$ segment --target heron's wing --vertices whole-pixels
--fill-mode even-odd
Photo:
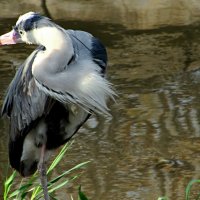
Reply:
[[[113,90],[112,86],[105,78],[106,69],[107,65],[107,52],[105,47],[100,40],[89,33],[84,31],[76,30],[77,31],[71,30],[66,30],[71,39],[74,48],[75,62],[70,65],[75,66],[80,66],[79,70],[81,71],[82,76],[79,80],[79,85],[80,95],[76,98],[80,100],[80,104],[89,109],[99,113],[109,114],[108,111],[109,110],[106,104],[107,99],[110,98],[114,99],[115,93]],[[83,64],[87,58],[90,62]],[[73,97],[73,91],[72,94]]]
[[[86,32],[80,31],[66,30],[66,40],[70,40],[69,43],[72,42],[73,53],[67,61],[65,56],[62,56],[59,60],[55,58],[57,66],[54,66],[54,69],[60,69],[52,73],[51,68],[51,64],[48,59],[43,60],[42,70],[41,65],[36,67],[34,65],[33,75],[36,80],[37,86],[47,94],[57,100],[65,104],[70,103],[77,104],[86,110],[89,111],[93,110],[94,112],[108,114],[109,116],[108,110],[109,110],[106,104],[106,101],[110,96],[112,99],[115,94],[110,83],[105,79],[104,75],[106,67],[107,61],[107,55],[106,51],[104,47],[98,39],[94,37],[90,34]],[[52,56],[53,51],[51,55],[51,60],[55,61]],[[61,54],[65,55],[61,48]],[[66,65],[62,68],[61,65]]]
[[[101,71],[102,75],[105,74],[105,70],[107,66],[107,54],[106,50],[104,46],[99,39],[91,35],[90,33],[82,31],[76,30],[78,31],[70,30],[65,31],[67,32],[72,40],[73,45],[75,53],[75,55],[81,56],[83,58],[87,57],[91,57],[94,62],[101,68]]]
[[[14,78],[9,86],[3,105],[2,110],[2,115],[6,115],[10,117],[10,136],[12,140],[19,134],[23,134],[24,130],[27,133],[30,126],[38,119],[44,114],[45,110],[48,112],[51,102],[50,98],[43,92],[38,89],[33,78],[31,68],[32,70],[32,64],[36,56],[39,51],[43,50],[44,47],[41,46],[34,51],[28,58],[25,62],[18,70]]]

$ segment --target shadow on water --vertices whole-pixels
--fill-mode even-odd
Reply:
[[[99,116],[93,116],[79,132],[75,138],[75,143],[57,171],[63,170],[83,161],[92,160],[91,164],[85,169],[85,174],[72,185],[68,186],[67,190],[62,193],[61,198],[67,193],[76,193],[76,185],[81,184],[90,199],[115,199],[119,200],[124,199],[156,199],[160,196],[167,196],[171,199],[184,200],[185,187],[191,179],[199,178],[200,154],[200,106],[199,102],[200,96],[199,86],[200,82],[200,37],[200,25],[178,26],[169,26],[157,29],[147,30],[131,30],[120,24],[105,23],[97,21],[65,20],[60,20],[56,22],[66,28],[79,29],[91,32],[102,40],[107,47],[109,56],[108,78],[114,85],[119,95],[117,103],[111,105],[112,119],[104,119]],[[22,45],[14,46],[0,47],[0,61],[1,65],[0,72],[0,103],[2,101],[5,91],[15,72],[15,69],[30,53],[35,47]],[[0,183],[4,178],[8,167],[6,142],[8,129],[8,123],[4,120],[0,120]],[[4,18],[0,22],[1,34],[7,31],[15,22],[15,18],[9,19]],[[198,192],[198,188],[194,193]]]

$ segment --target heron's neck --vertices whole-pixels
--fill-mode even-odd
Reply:
[[[33,64],[33,68],[32,70],[36,72],[40,72],[42,71],[47,74],[54,74],[63,70],[66,66],[68,62],[71,58],[74,52],[73,51],[73,46],[70,37],[61,30],[55,27],[42,27],[44,28],[39,28],[33,33],[36,39],[36,43],[45,47],[45,51],[39,53],[36,57]]]
[[[46,47],[46,50],[50,51],[53,49],[55,49],[60,50],[60,49],[64,50],[64,48],[68,48],[69,50],[71,43],[71,41],[68,35],[67,35],[61,30],[56,27],[42,27],[37,29],[33,32],[35,39],[36,37],[36,43],[40,45],[42,45]]]

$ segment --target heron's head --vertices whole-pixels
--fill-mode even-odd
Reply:
[[[13,30],[8,33],[4,34],[5,35],[0,36],[0,45],[6,45],[20,43],[25,42],[23,43],[34,44],[40,44],[40,42],[38,40],[39,37],[40,39],[40,35],[37,34],[38,31],[37,30],[43,27],[47,27],[51,26],[52,23],[51,23],[50,19],[47,18],[40,15],[40,14],[33,12],[29,12],[25,14],[20,16],[16,23],[16,24],[13,28]]]

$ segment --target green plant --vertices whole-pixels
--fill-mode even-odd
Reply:
[[[158,200],[168,200],[168,198],[166,197],[159,197]]]
[[[4,200],[11,200],[16,199],[25,200],[28,196],[29,198],[27,199],[34,200],[38,200],[42,198],[43,197],[43,193],[42,189],[38,180],[38,176],[37,172],[29,178],[27,179],[22,179],[20,185],[17,189],[11,189],[14,187],[12,187],[16,178],[18,172],[14,171],[13,172],[9,177],[8,177],[4,183]],[[89,163],[89,161],[87,161],[79,164],[72,168],[64,172],[56,177],[51,179],[48,183],[48,191],[51,198],[51,199],[56,200],[56,197],[55,192],[71,181],[75,180],[80,175],[71,175],[70,178],[67,178],[66,175],[70,176],[70,173],[75,171],[79,169]],[[63,146],[63,147],[50,166],[47,171],[47,174],[50,174],[55,168],[62,159],[64,155],[71,145],[73,143],[71,143]],[[79,187],[78,196],[79,196],[79,200],[87,200],[87,198],[83,193],[81,190],[81,187]],[[70,198],[73,200],[73,197]]]
[[[78,200],[89,200],[87,198],[81,190],[81,185],[79,188],[78,198],[79,196]]]
[[[190,200],[190,193],[193,185],[197,183],[200,183],[200,180],[198,179],[194,179],[196,180],[191,180],[188,184],[185,190],[185,200]],[[159,197],[158,200],[168,200],[168,198],[166,197]],[[200,200],[200,192],[197,196],[198,197],[194,200]]]
[[[188,184],[186,188],[186,200],[190,200],[189,195],[190,197],[190,192],[193,184],[198,183],[200,183],[200,180],[196,179],[198,180],[194,179],[196,180],[191,180]],[[197,200],[199,200],[200,198],[200,193],[199,193],[196,199]]]

